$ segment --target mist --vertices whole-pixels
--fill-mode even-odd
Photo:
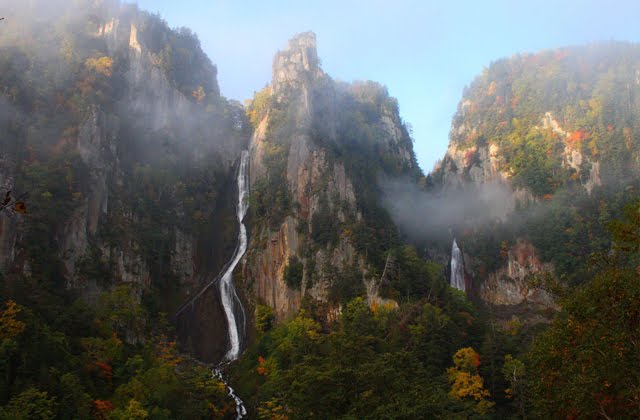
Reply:
[[[472,224],[476,226],[505,219],[514,208],[514,201],[513,194],[506,185],[496,184],[466,185],[451,189],[434,192],[426,192],[414,183],[406,179],[380,180],[379,185],[383,192],[383,204],[392,217],[395,223],[408,238],[414,241],[450,239],[451,231]]]
[[[242,106],[220,96],[216,78],[217,69],[201,49],[198,38],[187,29],[172,30],[162,18],[138,9],[136,5],[116,0],[91,1],[85,0],[40,0],[18,1],[0,0],[0,16],[6,18],[0,24],[0,52],[2,52],[0,90],[4,95],[0,104],[0,123],[5,131],[10,124],[16,125],[18,112],[29,117],[17,125],[24,128],[43,120],[41,138],[44,143],[57,141],[66,127],[81,125],[89,116],[89,110],[94,109],[103,123],[113,128],[121,142],[127,142],[127,159],[149,163],[176,163],[185,160],[219,159],[233,162],[248,139]],[[98,59],[104,55],[113,59],[112,73],[107,77],[95,74],[85,63],[89,58]],[[137,57],[129,52],[129,21],[138,28],[138,40],[143,52]],[[98,36],[98,26],[112,19],[122,22],[121,27],[108,36]],[[200,87],[204,89],[205,98],[196,104],[191,93]],[[5,143],[26,137],[5,135],[1,151],[10,150]]]

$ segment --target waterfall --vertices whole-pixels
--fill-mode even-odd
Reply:
[[[233,256],[226,264],[218,275],[207,283],[203,288],[176,311],[175,318],[193,306],[198,299],[211,287],[217,283],[220,291],[221,300],[228,325],[228,334],[230,346],[221,363],[213,369],[213,376],[221,380],[236,403],[237,419],[241,419],[247,414],[243,401],[237,396],[224,377],[223,370],[226,365],[238,359],[240,352],[241,340],[246,328],[246,316],[242,303],[239,298],[233,282],[233,272],[246,251],[247,247],[247,232],[243,220],[248,209],[248,195],[249,191],[248,172],[249,151],[242,151],[237,180],[238,198],[236,212],[239,228],[237,243]],[[239,317],[241,321],[237,322]]]
[[[462,253],[459,248],[454,237],[452,248],[451,265],[451,272],[450,285],[464,292],[465,291],[464,268],[463,258]]]
[[[230,347],[226,355],[224,360],[229,362],[237,359],[240,352],[240,329],[244,333],[245,323],[245,316],[244,309],[236,291],[233,281],[233,272],[238,263],[246,251],[247,245],[247,237],[246,228],[243,222],[245,216],[248,208],[248,176],[247,172],[248,166],[248,151],[243,151],[241,155],[241,161],[237,179],[238,193],[238,200],[236,213],[239,225],[238,243],[231,261],[223,275],[219,284],[221,299],[228,324],[228,328]],[[235,315],[240,315],[242,319],[242,325],[239,325]]]
[[[228,384],[223,375],[223,369],[226,364],[238,359],[240,351],[240,342],[241,336],[240,332],[244,333],[246,319],[244,309],[236,291],[233,281],[233,271],[247,250],[247,233],[243,220],[248,209],[248,162],[249,156],[248,151],[242,151],[241,160],[237,178],[238,198],[236,213],[239,225],[238,242],[232,258],[220,280],[219,285],[221,300],[227,320],[230,346],[222,363],[213,370],[213,375],[224,383],[230,395],[236,403],[237,419],[242,419],[246,414],[246,409],[243,402],[235,393],[232,387]],[[242,317],[242,325],[238,323],[236,315]]]

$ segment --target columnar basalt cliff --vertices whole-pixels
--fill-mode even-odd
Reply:
[[[387,171],[408,174],[418,172],[410,138],[398,115],[397,105],[381,86],[368,82],[347,85],[335,82],[319,68],[315,33],[303,33],[292,39],[287,48],[276,55],[273,65],[273,82],[264,91],[257,94],[249,109],[256,128],[250,144],[252,195],[252,232],[245,277],[252,285],[257,301],[273,307],[279,320],[288,317],[298,310],[304,297],[319,302],[335,302],[336,277],[352,273],[351,281],[364,291],[364,283],[373,281],[365,249],[359,249],[353,228],[369,223],[362,211],[364,204],[355,187],[356,169],[348,164],[356,147],[375,156],[372,165],[382,166],[385,158],[390,166],[366,181],[370,183]],[[357,118],[367,106],[370,121],[364,122],[375,135],[364,139],[350,138],[342,113]],[[267,207],[269,202],[282,210],[280,214],[273,214]],[[294,275],[291,267],[301,263],[302,271]],[[369,300],[381,299],[370,292]]]

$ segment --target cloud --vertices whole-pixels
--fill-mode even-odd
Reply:
[[[450,230],[470,224],[477,226],[498,220],[504,220],[513,207],[514,200],[513,195],[507,186],[499,184],[486,184],[476,185],[472,184],[442,191],[438,193],[426,192],[414,183],[404,179],[383,180],[379,184],[383,192],[383,204],[401,230],[412,240],[424,240],[449,238]]]

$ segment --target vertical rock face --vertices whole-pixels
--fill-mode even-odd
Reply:
[[[276,54],[273,65],[273,81],[266,91],[270,97],[268,106],[263,110],[250,143],[251,163],[251,181],[253,186],[262,185],[280,174],[274,172],[271,162],[278,149],[282,155],[282,170],[286,189],[278,194],[289,195],[292,205],[287,214],[274,225],[267,220],[256,218],[252,221],[250,244],[244,276],[252,284],[257,301],[273,307],[278,319],[289,317],[300,308],[303,297],[325,302],[330,298],[330,290],[337,274],[353,270],[360,273],[356,282],[365,282],[358,287],[373,291],[378,290],[370,281],[365,255],[356,250],[349,225],[362,221],[355,184],[344,160],[350,157],[337,158],[328,150],[329,142],[340,145],[347,141],[340,133],[340,115],[349,103],[356,107],[360,104],[380,102],[373,117],[378,138],[362,145],[365,150],[375,149],[393,156],[403,167],[416,168],[410,139],[398,115],[397,106],[382,87],[371,83],[341,85],[334,82],[319,67],[315,34],[308,32],[293,37],[285,50]],[[296,285],[286,284],[285,273],[290,262],[298,260],[304,265],[303,275]],[[322,225],[317,221],[329,215],[331,228]],[[329,241],[322,240],[326,228],[335,237]],[[277,194],[274,190],[256,192],[254,187],[254,194]]]
[[[312,32],[306,32],[296,36],[289,41],[287,48],[283,51],[276,54],[273,64],[273,77],[272,86],[274,95],[279,98],[289,92],[296,91],[300,89],[310,88],[312,83],[324,75],[319,66],[316,43],[316,35]],[[308,110],[309,105],[308,98],[305,98],[305,107]]]
[[[62,105],[41,123],[36,109],[27,122],[35,126],[49,124],[53,133],[58,126],[68,127],[63,144],[46,158],[54,159],[63,147],[68,160],[78,157],[78,167],[87,172],[82,181],[83,188],[76,187],[68,214],[60,215],[60,225],[53,226],[55,246],[67,286],[78,290],[90,301],[110,285],[125,282],[137,284],[144,291],[156,282],[168,280],[175,296],[164,296],[169,307],[176,306],[181,296],[198,288],[196,273],[207,269],[217,270],[232,250],[223,240],[224,230],[208,235],[213,228],[197,229],[194,222],[212,225],[206,219],[220,220],[233,209],[226,207],[224,194],[234,192],[223,185],[233,178],[233,163],[249,141],[244,131],[243,110],[219,97],[215,67],[207,60],[191,33],[171,31],[162,21],[131,6],[118,4],[106,11],[97,6],[94,14],[74,16],[86,31],[68,35],[72,45],[91,45],[91,51],[68,50],[68,61],[78,65],[79,80],[71,80],[67,85],[87,85],[82,94],[59,87]],[[31,220],[3,213],[0,217],[0,270],[27,273],[30,261],[23,261],[21,239]],[[26,142],[18,135],[3,140],[0,161],[0,188],[13,189],[17,178],[24,184],[24,168],[32,163],[28,153],[24,162],[15,162],[16,153],[8,151]],[[175,65],[178,59],[169,55],[187,51],[191,58],[198,57],[198,63],[180,63],[190,67],[179,73]],[[4,121],[3,109],[0,125],[3,134],[21,121],[18,112]],[[102,59],[106,68],[90,74],[90,59]],[[100,267],[108,278],[102,280],[95,275],[95,267]],[[171,43],[179,38],[183,49],[178,51]],[[37,206],[39,197],[33,197],[27,205]],[[73,107],[68,105],[75,93]]]
[[[139,246],[133,241],[118,243],[115,247],[101,242],[96,237],[100,220],[106,220],[109,215],[109,194],[116,188],[130,182],[125,177],[119,156],[127,147],[120,142],[126,134],[121,128],[120,117],[103,111],[93,104],[88,111],[78,130],[77,149],[82,161],[89,167],[90,179],[90,190],[80,206],[73,213],[64,229],[62,237],[62,259],[66,269],[69,287],[86,291],[85,296],[91,298],[99,289],[94,279],[79,277],[76,264],[85,257],[92,245],[98,247],[104,259],[111,261],[114,277],[119,281],[139,284],[145,289],[152,281],[149,267],[140,253]],[[110,55],[127,54],[129,65],[126,75],[127,93],[125,104],[130,113],[138,116],[144,129],[152,131],[159,130],[173,123],[176,118],[197,112],[194,105],[180,92],[176,89],[158,67],[152,64],[149,54],[138,39],[138,30],[135,23],[127,23],[115,18],[106,23],[97,33],[106,40]],[[176,226],[163,228],[170,229],[174,238],[169,267],[181,284],[189,283],[194,273],[194,236],[185,233]],[[128,222],[135,223],[137,218],[131,213]],[[128,29],[129,34],[123,33],[123,28]]]
[[[289,288],[284,280],[284,271],[289,258],[300,253],[298,242],[298,235],[296,231],[296,220],[289,215],[277,232],[261,232],[261,237],[267,239],[265,248],[257,251],[251,256],[250,263],[248,267],[248,276],[254,280],[254,292],[257,299],[267,304],[273,308],[277,316],[281,319],[296,312],[300,307],[302,295],[301,291]]]
[[[75,265],[86,255],[90,248],[90,238],[95,237],[97,233],[99,220],[107,215],[108,211],[109,190],[108,185],[117,176],[118,164],[116,153],[116,142],[118,130],[118,119],[114,116],[109,116],[99,110],[96,106],[92,106],[79,127],[76,147],[81,159],[89,169],[89,192],[83,197],[80,205],[76,208],[63,229],[61,241],[62,260],[65,267],[68,287],[90,290],[92,296],[97,290],[97,285],[91,279],[87,284],[79,278]],[[117,274],[121,278],[131,278],[123,262],[124,256],[120,255]],[[148,277],[148,270],[144,269],[142,273],[146,272]]]

